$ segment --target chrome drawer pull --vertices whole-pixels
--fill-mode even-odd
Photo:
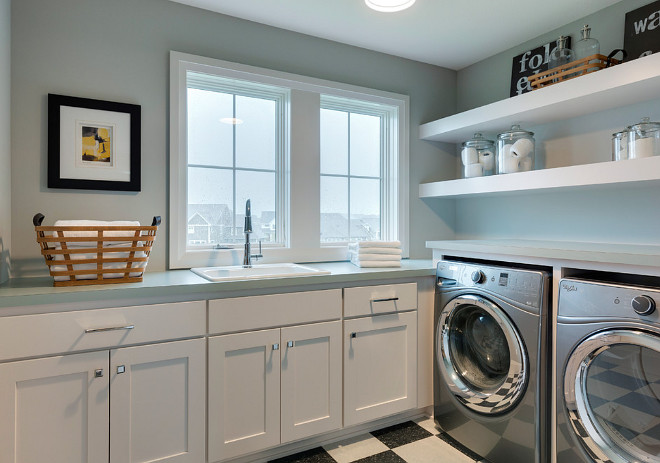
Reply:
[[[381,302],[398,301],[399,299],[399,297],[392,297],[390,298],[372,299],[372,302]]]
[[[294,347],[294,342],[292,341],[288,341],[287,343],[287,347],[290,348]]]
[[[131,330],[135,328],[135,326],[133,325],[128,325],[126,326],[111,327],[105,328],[99,328],[87,329],[83,332],[87,334],[91,333],[95,333],[111,331],[126,330]]]

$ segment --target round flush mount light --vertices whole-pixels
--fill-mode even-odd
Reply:
[[[220,119],[220,122],[223,123],[233,125],[238,125],[243,123],[243,120],[236,118],[231,117],[228,117]]]
[[[414,4],[416,0],[365,0],[366,5],[371,8],[377,11],[384,12],[395,12],[400,11],[406,9],[410,7]]]

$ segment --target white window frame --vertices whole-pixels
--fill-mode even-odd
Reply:
[[[381,236],[385,239],[397,239],[402,242],[403,257],[408,257],[409,243],[409,100],[408,96],[203,57],[172,51],[170,55],[170,112],[169,265],[170,269],[225,265],[241,265],[244,249],[190,249],[187,245],[187,119],[186,102],[187,92],[186,77],[188,71],[208,74],[291,89],[290,101],[286,104],[284,121],[288,135],[283,147],[285,154],[282,166],[287,176],[280,187],[286,211],[282,218],[285,247],[264,248],[262,263],[283,262],[318,262],[347,260],[347,245],[320,244],[320,111],[322,94],[324,100],[334,97],[396,108],[397,120],[392,122],[386,141],[397,147],[398,156],[392,156],[383,165],[382,210]]]

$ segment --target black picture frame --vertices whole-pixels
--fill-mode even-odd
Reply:
[[[48,94],[48,188],[127,191],[141,192],[141,105],[122,103],[54,94]],[[103,148],[102,153],[110,152],[103,156],[96,154],[100,141]],[[113,131],[115,119],[120,121],[121,130]],[[89,140],[95,140],[95,147],[89,146]],[[119,173],[112,172],[114,165]]]

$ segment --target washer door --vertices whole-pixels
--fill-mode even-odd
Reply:
[[[518,332],[502,309],[490,301],[476,295],[464,295],[453,299],[442,310],[437,327],[436,340],[436,349],[438,366],[445,381],[456,398],[468,408],[481,414],[492,415],[503,413],[513,408],[524,394],[528,379],[528,360],[524,345]]]
[[[660,463],[660,335],[629,329],[619,329],[597,333],[584,340],[574,351],[568,361],[564,378],[564,398],[572,427],[585,449],[595,461],[610,461],[616,463],[643,462],[650,463]]]

